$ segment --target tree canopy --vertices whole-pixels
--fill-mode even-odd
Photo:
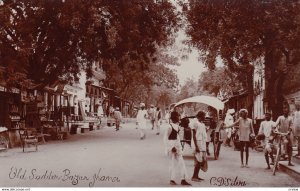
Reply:
[[[191,37],[189,44],[201,50],[201,58],[205,62],[209,69],[215,69],[216,57],[220,57],[228,69],[237,73],[241,81],[251,94],[253,67],[256,61],[262,58],[266,68],[265,79],[269,82],[266,97],[270,107],[275,112],[279,111],[282,100],[282,87],[284,80],[288,73],[290,66],[295,65],[299,63],[300,40],[300,5],[298,1],[290,0],[286,1],[278,0],[255,0],[251,1],[243,0],[226,0],[222,1],[206,0],[200,1],[190,0],[188,4],[185,4],[185,12],[188,22],[187,34]]]
[[[226,99],[233,95],[234,93],[239,91],[243,88],[242,83],[239,82],[238,77],[236,74],[229,71],[224,67],[218,67],[213,70],[209,70],[202,73],[199,78],[198,82],[199,86],[198,88],[199,90],[204,92],[206,91],[210,94],[214,96],[219,96],[221,100],[222,99]]]
[[[38,84],[50,84],[59,79],[68,82],[78,79],[79,72],[85,70],[90,77],[92,64],[96,62],[100,63],[107,77],[105,84],[115,83],[117,90],[125,95],[131,90],[127,85],[134,81],[140,86],[146,87],[148,85],[163,84],[170,88],[176,85],[176,78],[173,71],[169,70],[164,63],[157,62],[157,56],[166,56],[158,54],[159,47],[163,47],[172,43],[173,34],[177,31],[179,19],[175,6],[168,1],[160,1],[146,0],[140,1],[96,0],[92,1],[80,0],[64,0],[60,1],[38,0],[24,1],[5,0],[0,2],[0,66],[4,66],[6,71],[0,76],[12,85],[18,85],[22,80],[29,79]],[[26,74],[16,80],[15,76],[16,72]],[[154,69],[158,71],[157,75],[151,76]],[[149,82],[151,77],[156,79]]]

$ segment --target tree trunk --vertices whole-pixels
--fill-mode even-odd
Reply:
[[[285,73],[284,75],[281,71],[280,74],[276,69],[277,65],[276,61],[278,60],[274,59],[274,54],[271,53],[266,55],[265,64],[265,73],[266,91],[266,95],[265,99],[267,104],[267,110],[272,112],[273,121],[274,120],[275,120],[281,115],[283,110],[284,98],[282,90],[282,86],[284,82],[285,78]]]

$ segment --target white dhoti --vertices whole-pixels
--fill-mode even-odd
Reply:
[[[181,180],[189,178],[188,177],[188,176],[186,168],[182,154],[182,148],[179,141],[177,140],[168,140],[168,142],[166,146],[166,150],[169,158],[169,164],[170,180],[175,180],[176,176],[176,168],[178,168]],[[176,147],[176,153],[172,152],[172,148]]]
[[[141,138],[145,137],[145,130],[147,126],[147,122],[145,121],[140,122],[138,123],[138,127],[140,132],[140,136]]]

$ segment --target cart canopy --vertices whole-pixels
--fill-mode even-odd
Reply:
[[[202,103],[210,106],[218,110],[223,110],[224,108],[224,103],[222,101],[215,97],[209,96],[195,96],[193,97],[187,98],[180,101],[176,103],[174,107],[178,107],[176,106],[186,103]]]

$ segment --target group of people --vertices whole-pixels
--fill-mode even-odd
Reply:
[[[143,103],[140,104],[140,108],[138,111],[136,119],[136,123],[140,132],[140,139],[142,140],[146,138],[146,133],[145,129],[147,128],[147,120],[149,119],[151,123],[151,129],[154,130],[155,128],[156,132],[156,136],[160,134],[160,127],[162,118],[162,114],[160,108],[158,107],[155,108],[154,104],[153,106],[152,104],[148,110],[147,111],[145,104]]]
[[[279,116],[276,122],[272,121],[272,117],[271,113],[265,113],[265,119],[261,124],[257,135],[255,135],[252,119],[248,118],[248,113],[247,109],[241,109],[238,113],[239,115],[237,121],[233,119],[234,110],[228,110],[228,111],[224,120],[220,120],[215,130],[217,137],[217,156],[220,151],[221,144],[224,143],[230,145],[231,138],[228,134],[232,135],[232,128],[237,131],[240,154],[241,168],[249,168],[249,154],[250,140],[256,138],[261,140],[264,144],[265,158],[268,170],[274,161],[274,148],[277,144],[279,139],[283,139],[282,157],[287,157],[289,166],[293,166],[291,159],[292,157],[292,144],[294,136],[298,137],[298,157],[300,154],[300,113],[299,109],[295,112],[294,117],[289,116],[289,108],[285,107],[283,111],[283,115]],[[175,176],[177,168],[179,168],[181,179],[181,185],[192,185],[187,180],[187,172],[182,153],[182,146],[180,140],[180,115],[177,111],[173,111],[167,115],[168,126],[164,136],[164,140],[166,147],[166,153],[170,160],[169,170],[170,170],[170,185],[176,185]],[[193,142],[195,146],[194,157],[194,169],[192,179],[190,180],[199,182],[199,181],[203,180],[199,175],[200,170],[206,172],[208,168],[207,165],[207,157],[208,153],[207,142],[209,134],[205,123],[206,113],[200,110],[196,115],[196,120],[194,120],[188,125],[192,131]],[[141,103],[136,118],[136,122],[140,132],[140,139],[142,140],[146,138],[145,130],[147,127],[147,120],[150,120],[152,130],[156,130],[156,135],[160,135],[160,129],[162,118],[162,114],[160,108],[153,105],[152,104],[148,110],[143,102]],[[118,108],[116,107],[114,115],[116,119],[116,129],[118,131],[122,118]],[[286,136],[276,136],[280,134]]]
[[[276,122],[272,121],[272,117],[271,113],[265,113],[265,120],[260,125],[259,133],[255,136],[252,119],[248,118],[248,113],[247,109],[240,109],[238,118],[235,122],[232,117],[229,121],[223,120],[219,121],[216,130],[218,137],[218,141],[217,153],[220,152],[221,143],[228,141],[227,133],[226,130],[233,127],[237,130],[240,154],[241,168],[249,168],[249,148],[251,139],[259,138],[264,143],[265,157],[267,165],[267,169],[270,169],[270,165],[274,162],[274,149],[281,138],[282,140],[282,157],[287,158],[289,166],[293,166],[291,159],[292,157],[292,146],[294,136],[298,138],[298,156],[300,156],[300,113],[299,109],[295,112],[293,117],[289,116],[289,108],[285,107],[282,115],[277,118]],[[170,185],[176,185],[175,178],[176,165],[178,167],[181,175],[181,185],[191,185],[186,181],[187,177],[187,172],[182,154],[182,147],[180,143],[179,132],[180,115],[177,111],[171,112],[169,125],[164,138],[166,145],[166,150],[170,160]],[[193,135],[193,139],[195,147],[194,158],[194,171],[191,181],[200,181],[204,180],[198,176],[201,168],[205,173],[207,170],[207,148],[206,141],[208,136],[206,127],[204,122],[205,120],[205,112],[199,111],[196,116],[196,120],[188,126],[192,129]],[[270,163],[269,157],[273,161]],[[278,135],[284,135],[282,136],[276,136]],[[232,111],[230,111],[232,116]]]
[[[282,152],[281,154],[282,158],[288,159],[288,166],[294,166],[291,161],[292,157],[292,149],[293,141],[294,137],[300,136],[299,131],[299,126],[296,121],[298,115],[300,116],[299,110],[293,117],[289,116],[289,107],[284,107],[283,111],[283,115],[279,116],[275,122],[271,120],[272,116],[270,112],[265,113],[265,120],[260,124],[260,128],[256,137],[253,128],[252,119],[248,118],[248,111],[245,109],[241,109],[239,113],[239,117],[234,123],[231,117],[229,117],[229,121],[225,119],[223,127],[225,129],[229,129],[233,127],[237,130],[239,139],[239,144],[241,163],[241,167],[249,167],[248,163],[249,155],[250,140],[256,138],[262,141],[264,145],[265,158],[267,165],[267,169],[270,169],[270,167],[274,162],[273,152],[277,145],[280,139],[282,139]],[[299,137],[298,140],[298,155],[300,154],[299,143]],[[244,164],[244,151],[246,155],[246,159]],[[227,137],[227,144],[229,143],[228,139],[231,137]],[[271,158],[272,162],[269,162],[269,158]],[[282,135],[284,136],[277,136]]]
[[[267,165],[267,169],[270,169],[270,165],[274,164],[274,159],[273,155],[274,148],[279,149],[277,146],[281,138],[282,143],[282,149],[281,157],[285,159],[287,157],[289,166],[294,166],[291,161],[292,157],[293,148],[292,148],[295,136],[298,140],[298,152],[296,156],[300,156],[300,112],[298,107],[293,116],[289,116],[289,107],[284,107],[283,111],[283,115],[279,116],[276,121],[277,122],[272,121],[272,117],[271,113],[265,113],[265,120],[260,124],[260,128],[258,133],[258,137],[263,140],[265,147],[265,158]],[[271,158],[271,163],[269,162],[269,158]],[[277,136],[281,134],[283,136]]]
[[[183,158],[182,152],[182,148],[179,135],[180,129],[179,122],[180,124],[180,114],[174,110],[170,115],[169,125],[167,129],[164,137],[164,141],[166,146],[166,154],[168,155],[170,162],[169,161],[170,181],[170,185],[176,185],[175,177],[176,171],[176,167],[178,167],[180,174],[181,181],[181,185],[185,185],[187,186],[192,185],[185,180],[188,178],[186,167]],[[195,146],[194,159],[194,170],[193,175],[191,180],[198,182],[204,180],[198,176],[201,168],[205,173],[208,169],[207,162],[207,155],[206,148],[207,150],[206,144],[207,138],[206,127],[204,123],[206,112],[201,111],[196,114],[196,119],[190,126],[193,132],[193,138]]]

